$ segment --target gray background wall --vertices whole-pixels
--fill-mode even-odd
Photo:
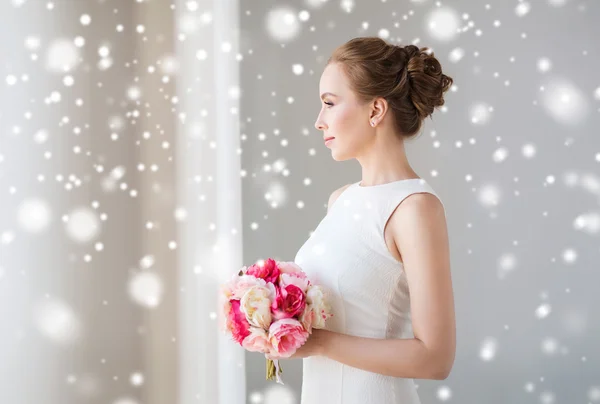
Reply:
[[[0,399],[0,403],[101,403],[124,404],[177,402],[177,316],[176,251],[168,246],[175,237],[172,153],[174,135],[172,105],[164,96],[173,93],[172,75],[162,68],[172,58],[174,30],[168,4],[109,1],[9,1],[0,2],[0,21],[5,30],[0,40],[0,235]],[[164,149],[163,142],[170,142],[172,149]],[[136,30],[138,25],[146,27],[144,33]],[[84,209],[84,215],[76,215],[77,209]]]
[[[449,225],[457,319],[457,358],[450,377],[442,381],[417,380],[422,403],[600,403],[600,319],[596,316],[600,220],[600,141],[598,137],[600,98],[598,27],[600,3],[594,1],[540,0],[527,2],[423,1],[241,1],[240,6],[240,122],[242,139],[244,259],[247,263],[269,256],[290,260],[324,215],[329,194],[341,185],[360,180],[360,167],[356,161],[334,162],[314,125],[319,109],[319,76],[332,49],[353,37],[389,31],[388,42],[430,46],[456,84],[446,96],[447,104],[426,123],[421,136],[407,144],[408,157],[416,171],[432,185],[444,200]],[[167,73],[177,34],[169,1],[54,1],[52,10],[38,0],[11,0],[0,3],[0,19],[5,33],[0,40],[0,325],[0,403],[109,403],[114,404],[192,402],[190,397],[177,398],[177,301],[181,288],[174,270],[178,262],[168,242],[177,242],[172,148],[177,107],[170,101],[177,73]],[[301,383],[301,360],[285,361],[284,387],[264,381],[264,359],[260,354],[246,353],[248,403],[298,402]],[[54,40],[85,37],[78,64],[71,73],[59,73],[47,65]],[[68,232],[62,218],[84,205],[97,214],[100,229],[88,242],[78,243]],[[136,301],[128,286],[136,274],[150,274],[139,288],[141,296],[160,298],[154,308]],[[99,68],[101,45],[108,43],[113,64],[107,71]],[[269,16],[286,6],[298,27],[286,25],[283,12],[271,25]],[[127,93],[130,87],[140,88],[139,103]],[[54,90],[61,93],[60,102],[45,103]],[[95,234],[84,220],[80,221],[81,234]],[[67,47],[51,60],[66,58],[73,47]],[[188,13],[198,16],[205,2],[199,2]],[[125,168],[124,177],[109,175],[115,167]],[[75,85],[65,87],[64,76],[72,75]],[[92,17],[89,26],[80,22],[82,13]],[[294,74],[295,64],[303,65],[303,74]],[[29,206],[29,197],[46,204]],[[28,37],[38,38],[39,46],[31,46]],[[136,25],[143,24],[146,32],[136,32]]]
[[[360,180],[360,166],[356,161],[334,162],[314,124],[320,108],[319,80],[324,64],[335,47],[355,36],[378,35],[381,28],[389,30],[389,42],[432,47],[445,72],[455,79],[454,88],[446,94],[446,107],[434,113],[419,138],[407,143],[408,157],[416,171],[436,189],[446,205],[451,247],[451,261],[457,316],[457,358],[450,378],[442,381],[418,380],[419,391],[423,404],[444,401],[460,403],[543,403],[600,402],[600,320],[593,310],[600,302],[596,289],[598,283],[600,175],[600,97],[598,29],[600,2],[584,1],[477,2],[473,1],[421,2],[374,1],[242,2],[242,26],[245,58],[241,68],[243,88],[242,118],[246,135],[245,162],[257,175],[246,186],[245,194],[252,201],[263,201],[246,205],[245,215],[251,220],[261,218],[259,231],[249,233],[245,245],[250,261],[277,251],[291,258],[325,213],[328,194],[342,185]],[[305,9],[311,15],[307,21],[298,20],[299,30],[290,40],[280,40],[287,28],[268,30],[268,13],[286,6],[296,14]],[[301,384],[301,360],[285,361],[286,382],[298,398]],[[263,195],[280,185],[285,190],[283,206],[273,209]],[[290,174],[261,172],[263,166],[283,161]],[[265,387],[262,372],[249,373],[248,386]],[[262,365],[260,354],[247,353],[248,369]],[[294,63],[303,65],[302,75],[293,74]],[[350,13],[344,10],[343,4],[354,5]],[[462,32],[452,36],[454,26]],[[273,237],[285,231],[286,237]]]

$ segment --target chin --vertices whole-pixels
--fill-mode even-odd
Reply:
[[[332,154],[332,158],[336,161],[344,161],[349,160],[353,158],[352,156],[340,153],[336,153],[335,150]]]
[[[357,154],[355,151],[359,151],[361,149],[357,145],[351,142],[350,144],[346,143],[343,148],[341,144],[334,145],[331,149],[331,154],[332,158],[336,161],[345,161],[355,159]]]

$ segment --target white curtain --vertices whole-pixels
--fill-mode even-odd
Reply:
[[[0,403],[65,403],[76,402],[120,404],[209,403],[231,404],[246,403],[245,351],[218,331],[217,287],[243,266],[239,137],[238,4],[233,0],[177,1],[148,0],[114,3],[98,1],[52,2],[14,0],[0,2],[0,20],[7,33],[0,40],[0,53],[7,56],[0,85],[0,183],[3,194],[0,212],[0,335]],[[155,275],[159,285],[139,284],[136,293],[128,289],[133,274]],[[140,304],[140,295],[160,298],[155,305]],[[74,236],[68,230],[66,217],[71,225],[79,223]]]
[[[180,243],[178,250],[180,285],[186,289],[180,296],[179,346],[180,400],[182,404],[204,402],[227,404],[245,403],[246,397],[244,350],[218,331],[217,289],[219,285],[242,267],[241,172],[239,134],[239,99],[238,45],[239,31],[237,0],[198,1],[191,4],[185,0],[179,0],[176,5],[177,31],[176,52],[179,68],[176,84],[179,110],[176,145],[177,193],[178,206],[187,211],[187,219],[181,223],[178,235]]]

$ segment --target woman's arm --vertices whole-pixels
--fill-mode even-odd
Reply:
[[[388,223],[401,256],[409,287],[412,327],[414,339],[374,339],[327,332],[317,339],[322,346],[321,354],[347,365],[377,373],[407,378],[430,379],[442,380],[448,377],[454,361],[456,340],[454,306],[450,267],[449,244],[444,209],[437,197],[428,193],[419,193],[407,197],[392,215]]]
[[[359,369],[390,376],[405,378],[442,380],[446,378],[449,372],[448,364],[444,357],[429,349],[419,340],[415,338],[409,339],[378,339],[353,336],[324,330],[318,330],[323,334],[320,338],[321,342],[321,349],[320,354],[334,360]]]

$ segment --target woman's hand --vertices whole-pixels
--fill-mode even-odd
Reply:
[[[329,334],[328,330],[320,329],[313,329],[306,342],[300,347],[296,351],[293,355],[287,358],[279,358],[275,356],[270,356],[269,354],[265,354],[265,358],[274,360],[279,359],[295,359],[304,358],[312,356],[323,356],[325,352],[325,342]]]

